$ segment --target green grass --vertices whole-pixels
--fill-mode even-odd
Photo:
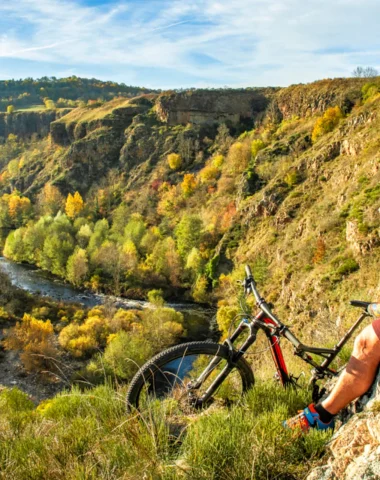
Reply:
[[[136,107],[130,99],[124,99],[116,99],[106,103],[103,105],[97,108],[86,107],[74,109],[59,120],[60,122],[71,123],[86,123],[88,122],[102,119],[107,116],[112,114],[115,109],[122,108],[132,108]]]
[[[147,420],[142,420],[136,415],[126,415],[124,402],[125,388],[115,390],[108,386],[103,386],[84,392],[74,389],[42,403],[35,409],[25,394],[16,389],[0,391],[0,478],[15,479],[120,479],[180,479],[186,469],[186,478],[193,479],[291,479],[304,478],[314,461],[323,454],[325,442],[331,434],[313,432],[308,435],[300,435],[284,430],[281,425],[282,420],[292,415],[309,401],[309,393],[305,390],[285,390],[272,383],[259,385],[250,391],[242,403],[231,408],[219,409],[210,414],[203,414],[192,420],[179,442],[169,436],[169,427],[157,413]]]
[[[37,104],[39,105],[32,105],[28,107],[15,109],[15,113],[20,112],[38,111],[42,111],[46,110],[46,109],[45,105],[41,104]]]

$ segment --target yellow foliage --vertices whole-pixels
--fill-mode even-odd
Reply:
[[[212,182],[213,182],[218,178],[219,174],[219,168],[214,165],[210,165],[205,167],[200,171],[200,178],[202,183],[206,184]]]
[[[194,191],[197,185],[197,182],[194,174],[185,174],[184,177],[183,181],[181,184],[181,188],[183,193],[185,197],[189,197]]]
[[[47,183],[38,197],[38,201],[43,210],[43,213],[49,215],[53,215],[62,207],[64,199],[58,188],[51,184]]]
[[[224,162],[224,156],[219,154],[214,157],[212,161],[213,165],[217,168],[221,168]]]
[[[251,144],[251,154],[253,159],[255,159],[259,151],[265,148],[265,143],[260,139],[255,139],[257,140],[253,140]]]
[[[89,312],[88,317],[82,325],[72,323],[62,329],[59,336],[59,342],[62,347],[76,357],[81,357],[93,352],[96,349],[105,346],[110,330],[107,320],[103,317],[103,313],[101,309],[95,307]]]
[[[312,141],[315,142],[319,138],[325,134],[332,131],[336,127],[343,116],[342,112],[338,106],[334,107],[331,107],[326,110],[322,117],[320,117],[316,122],[312,134]]]
[[[25,214],[29,211],[31,207],[31,203],[29,199],[26,197],[21,197],[17,195],[12,195],[8,196],[8,201],[9,213],[12,219],[14,220]]]
[[[164,190],[161,198],[157,206],[157,211],[159,215],[165,216],[172,217],[177,214],[180,208],[182,200],[178,193],[177,188],[174,184],[173,186],[168,187],[168,189]]]
[[[111,320],[109,321],[109,325],[110,331],[115,332],[115,333],[122,330],[127,331],[131,329],[133,324],[138,318],[134,312],[126,310],[119,309],[115,314]]]
[[[195,301],[201,303],[205,303],[210,300],[209,295],[207,292],[208,282],[206,277],[204,276],[199,276],[193,286],[192,291],[192,296]]]
[[[218,309],[217,316],[217,321],[219,328],[223,334],[225,338],[229,332],[230,326],[238,313],[238,311],[237,307],[231,306],[225,305],[227,306],[222,306]]]
[[[14,349],[22,351],[20,357],[25,367],[29,371],[39,371],[46,368],[50,368],[54,364],[53,360],[57,357],[58,353],[54,345],[54,330],[50,320],[44,321],[37,319],[28,314],[24,314],[22,321],[17,323],[4,342],[5,348],[10,349]]]
[[[236,142],[231,146],[228,154],[228,158],[227,158],[230,169],[237,173],[244,171],[246,169],[251,158],[251,149],[248,141],[243,142]]]
[[[82,335],[78,337],[71,339],[68,344],[67,349],[73,356],[77,357],[81,357],[90,352],[93,352],[97,347],[96,341],[92,336]]]
[[[176,170],[179,169],[182,164],[182,159],[180,155],[175,153],[172,153],[167,156],[167,159],[169,166],[172,170]]]
[[[73,219],[83,210],[84,206],[84,202],[79,192],[76,191],[74,195],[69,194],[67,198],[66,203],[65,209],[67,216]]]

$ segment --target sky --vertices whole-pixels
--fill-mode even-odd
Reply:
[[[260,0],[36,0],[0,0],[0,79],[50,76],[63,77],[72,75],[110,80],[151,88],[282,86],[325,78],[350,76],[356,66],[371,66],[380,70],[380,0]]]

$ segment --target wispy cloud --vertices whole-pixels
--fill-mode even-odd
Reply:
[[[363,0],[360,4],[352,0],[236,0],[159,0],[100,2],[68,0],[19,0],[15,2],[0,3],[0,45],[1,69],[6,76],[11,76],[14,67],[26,77],[39,71],[44,75],[55,75],[60,71],[90,72],[99,77],[163,88],[197,85],[207,86],[220,85],[282,85],[324,77],[348,75],[357,64],[369,64],[380,67],[378,28],[380,4],[377,0]]]

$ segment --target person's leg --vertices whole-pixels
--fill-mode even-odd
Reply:
[[[380,324],[380,320],[375,320],[374,324],[366,327],[355,340],[354,350],[345,370],[340,377],[336,385],[330,394],[321,404],[323,408],[333,415],[337,414],[340,410],[349,404],[350,402],[364,394],[369,388],[373,382],[378,367],[380,363],[380,340],[378,335]]]
[[[306,431],[313,427],[319,429],[323,429],[334,428],[334,417],[338,412],[352,401],[365,393],[369,388],[373,382],[378,367],[380,363],[380,319],[376,319],[372,325],[365,328],[355,340],[354,349],[346,368],[339,379],[332,391],[326,399],[316,405],[311,404],[297,415],[283,422],[284,427],[292,429],[299,428]]]

